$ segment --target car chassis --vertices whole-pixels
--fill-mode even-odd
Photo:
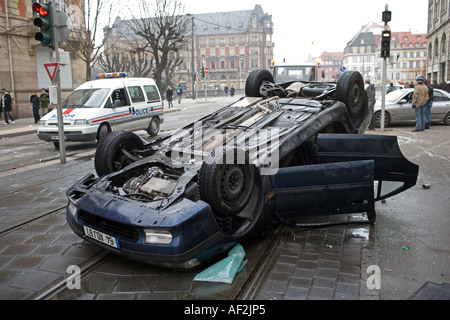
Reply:
[[[113,132],[99,143],[95,158],[96,175],[90,173],[68,190],[67,222],[77,235],[108,250],[150,264],[183,269],[194,268],[225,252],[238,242],[262,230],[272,221],[295,227],[295,218],[302,216],[365,213],[369,222],[374,223],[376,218],[374,203],[410,188],[417,183],[418,166],[408,161],[400,151],[396,137],[364,134],[371,117],[361,75],[357,72],[345,72],[336,83],[306,82],[291,82],[275,86],[271,73],[266,70],[255,70],[247,79],[245,97],[167,136],[148,143],[133,133],[121,131]]]

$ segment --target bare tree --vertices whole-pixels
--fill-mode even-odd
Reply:
[[[154,62],[153,70],[156,70],[155,77],[155,81],[160,90],[162,89],[162,75],[170,63],[171,53],[177,53],[184,47],[189,27],[189,22],[188,17],[182,14],[184,10],[184,4],[178,0],[155,0],[155,5],[150,5],[148,0],[140,0],[138,9],[141,17],[134,17],[128,21],[130,30],[142,39],[142,44],[141,51],[147,51],[153,56]]]
[[[113,10],[120,1],[114,0],[84,0],[84,7],[79,7],[79,1],[73,0],[73,4],[69,8],[75,8],[80,11],[73,16],[80,15],[85,18],[80,20],[82,23],[76,25],[71,32],[71,37],[66,41],[71,49],[72,53],[82,59],[86,64],[86,81],[90,80],[92,68],[97,61],[104,46],[105,42],[112,30],[110,26],[116,15]],[[100,32],[102,27],[104,32]]]

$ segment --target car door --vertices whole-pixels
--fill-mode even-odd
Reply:
[[[133,121],[132,126],[132,130],[129,131],[136,130],[147,130],[150,120],[149,113],[145,96],[141,86],[137,84],[131,84],[127,85],[127,88],[131,101],[130,111],[132,114]]]
[[[403,97],[398,100],[394,110],[391,114],[392,118],[392,122],[404,122],[415,121],[415,114],[413,109],[412,108],[412,104],[413,92],[406,93]]]
[[[431,110],[431,121],[442,122],[445,116],[450,110],[450,98],[442,92],[435,89],[433,92],[434,99],[433,100],[433,104]]]
[[[277,174],[271,177],[275,202],[274,210],[280,218],[285,218],[306,215],[323,215],[366,212],[371,220],[375,216],[374,205],[375,201],[384,199],[411,188],[417,183],[418,166],[408,161],[401,152],[398,145],[397,137],[393,136],[337,134],[319,134],[315,146],[315,164],[294,167],[280,168]]]
[[[125,87],[116,88],[112,92],[110,97],[107,101],[105,106],[105,110],[108,110],[108,117],[102,120],[107,120],[111,125],[113,130],[127,130],[129,124],[132,119],[132,115],[129,111],[130,104],[130,100],[127,92]]]

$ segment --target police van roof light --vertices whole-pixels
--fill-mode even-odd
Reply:
[[[95,77],[96,79],[111,78],[123,78],[127,77],[127,73],[123,72],[116,72],[112,73],[106,73],[96,74]]]

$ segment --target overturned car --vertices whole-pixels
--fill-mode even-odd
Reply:
[[[68,190],[67,222],[77,235],[116,253],[151,264],[179,268],[193,268],[228,250],[239,241],[261,230],[270,222],[279,222],[294,226],[296,217],[308,215],[326,215],[356,213],[366,213],[369,222],[375,222],[374,202],[401,192],[415,185],[419,167],[405,159],[399,148],[396,137],[368,135],[364,134],[370,120],[370,114],[362,77],[358,72],[345,72],[337,83],[293,82],[275,85],[272,74],[266,70],[255,70],[247,78],[245,97],[167,136],[148,143],[133,133],[121,131],[112,132],[99,143],[95,158],[96,175],[89,174]]]

